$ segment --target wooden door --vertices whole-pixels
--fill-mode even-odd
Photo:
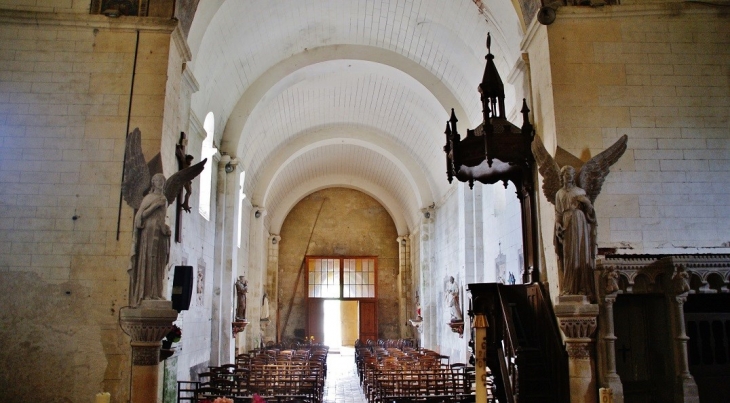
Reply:
[[[668,320],[668,313],[666,309],[665,297],[661,295],[626,295],[618,298],[614,306],[615,334],[617,338],[615,343],[616,363],[617,371],[622,381],[624,392],[624,402],[629,403],[656,403],[672,401],[672,389],[673,357],[671,344],[672,338]]]
[[[341,324],[342,346],[354,346],[355,342],[359,337],[359,305],[357,300],[341,300]]]
[[[307,325],[306,337],[314,336],[314,341],[321,344],[324,340],[324,327],[323,323],[324,315],[324,299],[316,298],[308,298]]]
[[[377,309],[377,302],[374,300],[359,300],[359,338],[363,343],[369,340],[376,341],[378,340]]]

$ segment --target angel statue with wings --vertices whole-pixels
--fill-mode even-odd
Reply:
[[[128,271],[130,276],[129,297],[129,305],[136,308],[143,299],[164,300],[163,281],[169,256],[171,231],[166,222],[167,207],[180,193],[182,187],[202,172],[206,160],[177,172],[168,179],[163,175],[159,154],[147,164],[141,149],[141,133],[137,127],[127,138],[125,153],[124,178],[122,185],[122,193],[125,201],[135,210],[130,259]]]
[[[627,147],[627,136],[623,135],[616,143],[594,157],[577,169],[569,164],[559,168],[557,163],[545,148],[539,137],[535,137],[532,143],[532,151],[543,179],[543,191],[548,201],[555,205],[554,245],[559,261],[559,268],[562,278],[560,295],[584,295],[593,300],[595,296],[593,273],[597,248],[596,236],[597,226],[594,204],[610,168],[623,154]]]

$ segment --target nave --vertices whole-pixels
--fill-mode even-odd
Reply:
[[[331,352],[328,356],[327,365],[327,378],[325,382],[323,403],[367,403],[367,399],[361,390],[354,357],[354,348],[342,346],[339,354]]]

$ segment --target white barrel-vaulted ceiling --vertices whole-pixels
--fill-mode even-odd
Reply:
[[[213,111],[220,150],[238,159],[247,175],[244,190],[253,205],[266,207],[271,232],[277,234],[286,215],[300,199],[319,189],[338,186],[361,190],[380,201],[392,216],[400,235],[408,233],[416,226],[422,209],[440,201],[449,190],[443,148],[445,123],[454,107],[462,135],[481,122],[481,105],[477,88],[484,70],[487,32],[492,32],[492,49],[498,69],[505,77],[519,57],[523,29],[512,2],[502,0],[201,0],[188,38],[193,55],[192,68],[201,89],[192,97],[193,112],[200,118]]]

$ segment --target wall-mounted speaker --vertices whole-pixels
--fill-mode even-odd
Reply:
[[[183,310],[188,310],[189,308],[192,294],[193,282],[193,266],[175,266],[171,299],[173,308],[179,312]]]

